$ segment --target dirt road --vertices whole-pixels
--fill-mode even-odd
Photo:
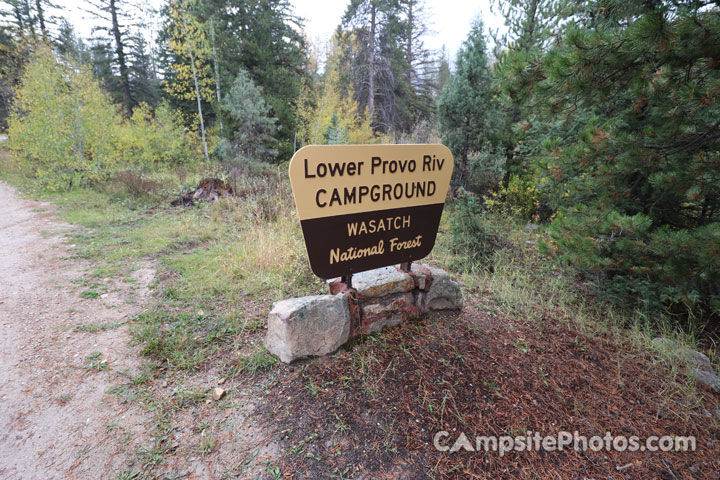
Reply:
[[[0,479],[68,479],[113,478],[144,438],[145,413],[132,404],[123,404],[107,390],[121,382],[119,376],[124,371],[134,372],[139,366],[138,356],[128,344],[129,335],[125,321],[139,311],[147,296],[154,272],[149,267],[132,272],[135,282],[90,278],[87,265],[67,257],[72,253],[67,234],[73,227],[58,220],[53,214],[53,205],[19,198],[15,189],[0,182]],[[91,282],[97,282],[91,293],[87,293]]]

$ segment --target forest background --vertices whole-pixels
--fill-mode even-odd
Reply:
[[[68,20],[47,13],[57,11],[49,0],[3,1],[0,41],[0,125],[7,131],[14,170],[48,191],[90,190],[112,194],[113,202],[128,198],[159,202],[185,188],[196,173],[209,170],[232,183],[263,175],[289,160],[294,151],[307,144],[394,143],[442,142],[452,149],[456,162],[447,227],[452,239],[447,250],[460,258],[452,266],[463,272],[492,271],[514,228],[540,228],[537,250],[544,259],[569,268],[577,281],[610,303],[648,318],[660,315],[685,328],[715,328],[720,314],[720,19],[717,2],[699,0],[631,2],[611,0],[499,0],[492,5],[506,26],[498,32],[488,31],[479,17],[452,61],[445,50],[433,51],[424,46],[432,23],[421,0],[350,0],[327,50],[312,44],[288,1],[172,0],[153,13],[160,26],[156,38],[148,38],[140,7],[124,0],[87,0],[82,6],[97,22],[90,38],[81,38]]]

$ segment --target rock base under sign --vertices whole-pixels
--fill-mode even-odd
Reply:
[[[462,308],[462,294],[459,287],[444,270],[421,264],[413,264],[410,272],[404,272],[398,267],[385,267],[356,274],[352,276],[352,288],[348,288],[340,279],[328,280],[331,294],[288,299],[275,303],[268,319],[268,330],[264,345],[283,362],[288,363],[300,358],[325,355],[334,351],[350,339],[358,335],[375,332],[385,327],[395,326],[407,319],[434,310],[458,310]]]

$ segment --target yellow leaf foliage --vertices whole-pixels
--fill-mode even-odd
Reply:
[[[29,60],[20,86],[16,91],[15,102],[8,123],[8,145],[17,164],[25,175],[39,180],[49,190],[61,190],[98,183],[109,179],[117,170],[127,168],[147,169],[169,164],[186,163],[202,156],[196,132],[184,132],[179,112],[174,112],[166,105],[161,105],[153,111],[148,105],[142,104],[135,109],[130,120],[124,121],[109,97],[101,88],[88,67],[59,62],[47,47],[40,47]]]
[[[120,122],[115,108],[87,67],[58,63],[48,47],[40,46],[29,61],[16,95],[8,126],[9,146],[18,164],[26,174],[38,178],[48,188],[57,190],[101,180],[117,166],[118,160],[113,147],[113,135]]]
[[[168,12],[169,20],[168,29],[170,36],[168,43],[169,48],[178,60],[169,66],[173,73],[165,87],[168,94],[184,100],[195,100],[196,96],[190,51],[192,51],[200,96],[204,101],[213,101],[215,94],[210,61],[210,50],[205,29],[197,19],[188,13],[188,0],[175,0],[168,5]]]
[[[299,107],[299,120],[298,133],[300,138],[307,144],[323,144],[327,143],[326,133],[333,124],[333,117],[335,117],[335,127],[344,131],[348,144],[361,144],[374,143],[378,140],[374,136],[371,128],[369,119],[360,111],[357,103],[353,100],[351,91],[347,96],[343,96],[339,87],[339,74],[335,68],[330,68],[325,74],[319,92],[314,92],[308,87],[305,91]]]

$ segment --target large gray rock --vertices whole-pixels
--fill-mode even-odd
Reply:
[[[292,298],[275,303],[268,317],[268,331],[264,342],[267,349],[286,363],[304,357],[325,355],[336,350],[349,339],[351,321],[348,299],[344,294]]]
[[[462,293],[458,284],[451,278],[447,272],[441,269],[422,265],[426,268],[429,269],[432,275],[432,280],[428,291],[424,299],[425,308],[429,310],[461,310],[463,305]]]
[[[716,374],[709,358],[704,354],[698,351],[693,350],[672,340],[662,337],[656,337],[652,342],[656,349],[667,351],[673,351],[680,357],[688,361],[689,367],[689,374],[693,376],[697,382],[707,385],[716,392],[720,394],[720,377]]]
[[[401,293],[411,291],[414,287],[415,282],[411,276],[407,273],[399,271],[397,268],[390,266],[358,273],[352,276],[352,286],[361,297],[380,297],[396,293]]]
[[[654,347],[660,350],[676,352],[677,355],[685,359],[689,362],[690,366],[701,371],[713,371],[712,363],[706,355],[698,351],[693,350],[670,339],[663,337],[658,337],[652,340],[652,343]]]
[[[720,393],[720,377],[714,373],[709,371],[703,371],[695,369],[690,372],[695,377],[696,381],[709,387],[717,393]]]

